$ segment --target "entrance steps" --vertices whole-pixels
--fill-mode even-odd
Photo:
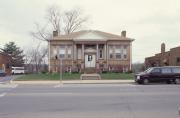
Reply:
[[[87,74],[92,74],[96,73],[96,68],[92,67],[87,67],[89,68],[85,68],[84,73]]]
[[[80,79],[83,80],[100,80],[101,78],[100,74],[81,74]]]

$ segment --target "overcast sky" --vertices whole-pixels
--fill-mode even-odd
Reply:
[[[80,7],[86,15],[90,16],[90,20],[88,24],[87,29],[99,30],[120,35],[122,30],[127,30],[127,36],[136,40],[133,43],[133,62],[144,62],[144,58],[155,54],[160,52],[160,46],[163,41],[166,45],[167,50],[174,47],[180,46],[180,0],[0,0],[0,48],[10,41],[15,41],[17,45],[23,49],[28,50],[26,49],[34,47],[40,42],[34,39],[28,32],[33,31],[34,26],[34,22],[44,22],[45,13],[48,6],[55,4],[60,6],[62,10],[70,9],[76,7]]]

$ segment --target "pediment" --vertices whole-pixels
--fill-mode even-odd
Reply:
[[[100,40],[105,41],[106,41],[106,38],[92,31],[93,32],[86,32],[86,33],[79,36],[73,39],[76,41],[97,41],[95,40],[102,41]]]

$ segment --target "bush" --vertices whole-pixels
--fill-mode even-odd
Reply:
[[[45,74],[49,72],[44,70],[40,72],[43,74]]]
[[[130,70],[125,73],[134,73],[132,72],[134,71]]]

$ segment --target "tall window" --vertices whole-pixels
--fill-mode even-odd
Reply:
[[[81,57],[82,53],[81,55],[82,51],[81,48],[78,48],[78,59],[81,59]]]
[[[65,46],[60,46],[59,51],[59,57],[61,58],[65,58]]]
[[[112,59],[113,57],[113,46],[109,46],[109,58]]]
[[[180,63],[180,57],[177,57],[177,63]]]
[[[123,48],[123,53],[122,51],[123,55],[123,59],[127,59],[127,45],[124,45]]]
[[[52,46],[51,50],[50,54],[51,52],[51,58],[54,58],[59,55],[56,54],[58,54],[57,51],[58,53],[57,48],[56,46]]]
[[[99,57],[100,59],[103,58],[103,49],[99,49]]]
[[[72,54],[72,46],[67,46],[67,58],[71,58]]]
[[[116,59],[121,59],[122,58],[121,54],[122,50],[121,51],[121,46],[115,46],[115,51]]]

